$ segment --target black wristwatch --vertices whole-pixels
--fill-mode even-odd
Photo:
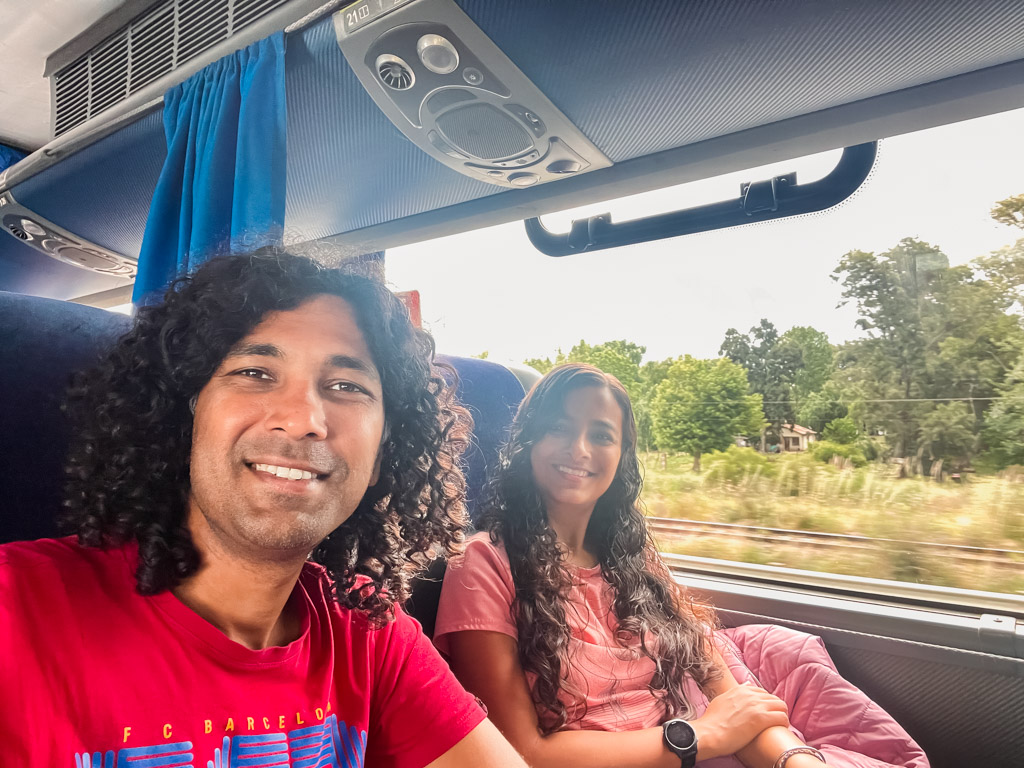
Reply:
[[[687,721],[680,719],[673,719],[663,723],[663,737],[668,748],[680,758],[682,768],[691,768],[695,765],[698,748],[697,737],[693,728]]]

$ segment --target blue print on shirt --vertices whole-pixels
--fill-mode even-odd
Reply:
[[[193,766],[192,742],[179,742],[177,743],[123,749],[118,752],[116,765],[120,768],[124,766],[131,766],[135,768],[190,768]]]
[[[366,732],[337,719],[336,715],[330,715],[322,724],[282,733],[224,737],[220,747],[215,748],[212,759],[198,761],[207,768],[363,768],[366,745]],[[75,768],[195,768],[192,742],[186,742],[120,749],[115,756],[114,751],[75,754]]]
[[[76,768],[114,768],[114,763],[115,757],[113,751],[107,751],[104,756],[100,752],[90,753],[75,754]]]
[[[366,744],[366,732],[354,727],[347,727],[345,722],[338,723],[336,716],[331,715],[322,726],[317,726],[291,731],[289,735],[294,768],[362,768]]]

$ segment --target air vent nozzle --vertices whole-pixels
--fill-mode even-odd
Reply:
[[[406,90],[412,87],[415,81],[415,77],[409,65],[399,57],[389,54],[383,54],[376,59],[376,69],[381,80],[385,85],[394,90]]]

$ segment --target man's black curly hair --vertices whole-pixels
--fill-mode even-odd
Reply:
[[[198,570],[199,556],[186,526],[193,419],[190,405],[232,347],[244,337],[270,312],[293,309],[319,294],[340,296],[351,306],[381,377],[386,425],[379,482],[368,490],[354,514],[315,549],[311,558],[325,566],[335,583],[340,604],[365,612],[375,624],[385,623],[409,593],[408,579],[440,549],[452,555],[463,537],[465,482],[458,460],[467,443],[472,421],[435,363],[432,337],[412,326],[405,306],[380,282],[279,251],[261,251],[251,255],[218,257],[170,286],[162,304],[139,308],[134,324],[95,369],[79,374],[70,386],[67,406],[74,430],[68,462],[64,524],[84,546],[118,545],[136,539],[140,555],[136,590],[148,596],[173,588]]]

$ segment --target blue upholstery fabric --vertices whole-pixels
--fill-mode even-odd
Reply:
[[[96,363],[102,351],[130,327],[130,318],[94,308],[50,299],[0,292],[0,431],[5,437],[5,444],[0,452],[0,542],[32,539],[55,535],[57,517],[62,497],[63,463],[67,448],[68,428],[60,406],[71,373]]]
[[[141,249],[133,299],[136,303],[157,297],[175,275],[191,271],[212,255],[225,250],[249,251],[281,240],[284,225],[286,170],[286,123],[283,32],[278,33],[216,61],[165,94],[164,124],[168,153],[152,200]]]
[[[467,484],[467,506],[471,519],[474,524],[480,512],[479,502],[486,479],[496,468],[500,449],[507,438],[508,430],[517,407],[525,395],[523,385],[506,367],[480,359],[439,356],[439,361],[447,363],[456,370],[459,380],[456,392],[459,401],[465,405],[474,419],[473,439],[463,458]],[[411,597],[404,609],[419,621],[428,637],[433,635],[442,581],[447,561],[438,557],[430,566],[427,572],[413,581]]]
[[[504,442],[514,414],[525,394],[522,384],[506,367],[489,361],[440,355],[438,359],[451,365],[458,374],[457,397],[469,410],[474,420],[473,440],[463,457],[467,483],[467,506],[474,523],[479,513],[480,495],[488,475],[496,467],[499,449]]]
[[[18,162],[26,156],[25,153],[4,144],[0,144],[0,171],[2,171]]]

